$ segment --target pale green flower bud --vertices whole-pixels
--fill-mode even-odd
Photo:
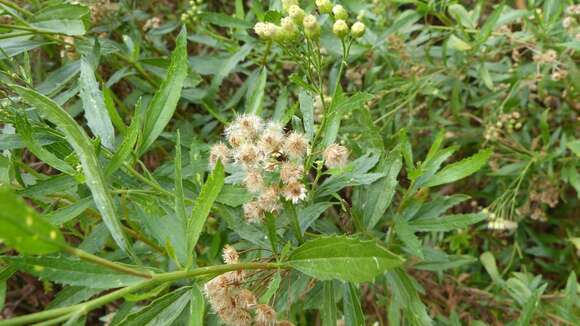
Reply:
[[[279,33],[280,28],[272,23],[264,23],[260,22],[255,24],[254,29],[254,30],[259,37],[266,40],[273,40],[275,36]]]
[[[285,40],[289,40],[295,38],[297,34],[297,27],[291,17],[285,17],[281,19],[281,27],[280,29],[281,39]]]
[[[358,38],[364,35],[365,31],[365,26],[363,22],[357,21],[351,27],[351,34],[354,38]]]
[[[304,29],[306,36],[307,36],[311,38],[316,38],[320,36],[320,26],[318,22],[316,17],[313,15],[308,15],[304,17],[303,22]]]
[[[324,13],[328,14],[332,12],[332,8],[333,6],[330,0],[316,0],[316,6],[317,6],[320,13]]]
[[[332,9],[335,19],[339,19],[344,20],[348,19],[348,13],[345,8],[341,5],[335,5]]]
[[[343,38],[348,34],[349,30],[348,26],[344,20],[340,19],[337,19],[333,26],[333,33],[340,38]]]
[[[298,6],[299,4],[298,0],[282,0],[282,8],[284,12],[288,13],[291,6],[296,5]]]
[[[289,9],[289,15],[296,24],[300,24],[303,21],[305,14],[303,9],[296,5],[292,5]]]

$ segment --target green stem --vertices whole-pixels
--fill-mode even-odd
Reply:
[[[239,263],[241,264],[222,265],[198,268],[190,271],[182,271],[165,273],[153,275],[152,279],[111,292],[105,295],[86,302],[66,307],[52,309],[15,318],[7,320],[0,321],[0,326],[25,325],[31,324],[37,322],[56,318],[74,313],[85,314],[110,302],[120,299],[125,296],[136,291],[156,285],[160,283],[171,282],[183,279],[195,278],[200,276],[216,274],[220,274],[231,271],[242,270],[261,270],[286,269],[290,267],[284,264],[272,263]]]
[[[33,13],[23,8],[22,8],[16,4],[12,3],[11,1],[5,0],[0,0],[0,4],[2,4],[17,11],[22,14],[26,15],[27,16],[32,16],[33,14]]]
[[[77,248],[67,246],[62,249],[66,252],[79,258],[108,268],[114,270],[127,274],[145,278],[150,279],[153,277],[153,273],[147,272],[139,271],[129,267],[119,264],[89,253]]]

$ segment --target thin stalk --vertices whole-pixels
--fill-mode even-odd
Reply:
[[[4,0],[0,0],[0,4],[2,4],[8,7],[17,11],[22,14],[26,15],[27,16],[32,16],[33,14],[33,13],[23,8],[18,5],[11,2],[12,1]]]
[[[70,246],[66,246],[62,249],[66,252],[70,254],[78,257],[83,260],[91,262],[105,267],[114,270],[127,274],[145,278],[150,279],[153,277],[153,273],[140,271],[111,261],[89,253],[79,249]]]
[[[73,313],[85,314],[110,302],[120,299],[129,294],[161,283],[172,282],[183,279],[188,279],[206,275],[219,274],[231,271],[242,270],[261,270],[286,269],[290,267],[284,264],[272,263],[238,263],[240,264],[222,265],[198,268],[190,271],[182,271],[165,273],[153,275],[152,279],[123,288],[86,302],[66,307],[47,310],[7,320],[0,321],[0,326],[26,325],[42,321],[56,318]]]

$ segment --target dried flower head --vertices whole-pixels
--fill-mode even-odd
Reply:
[[[255,169],[251,169],[247,171],[246,170],[246,175],[243,181],[244,185],[249,192],[256,193],[260,192],[264,187],[264,180],[261,172]]]
[[[283,188],[282,193],[283,197],[287,200],[290,201],[295,204],[305,199],[307,190],[303,184],[299,182],[290,182]]]
[[[228,147],[224,144],[223,143],[219,143],[213,145],[210,150],[209,159],[209,165],[211,169],[213,169],[217,163],[219,161],[220,161],[224,164],[225,164],[229,163],[230,157],[230,151]]]
[[[223,260],[225,264],[235,264],[239,262],[239,255],[236,249],[230,245],[226,245],[223,250]]]
[[[226,313],[221,313],[219,314],[222,319],[227,325],[236,326],[252,326],[252,317],[250,313],[242,309],[234,309]]]
[[[275,325],[276,321],[276,312],[273,308],[268,305],[264,304],[258,304],[256,307],[256,322],[262,325]]]
[[[262,221],[263,219],[263,211],[257,201],[250,201],[252,202],[245,203],[243,206],[244,216],[248,222],[253,223],[258,223]]]
[[[269,187],[264,190],[258,198],[257,201],[260,209],[267,212],[272,212],[277,211],[280,207],[279,199],[279,195],[278,191],[276,187]]]
[[[296,164],[292,162],[285,162],[281,164],[280,174],[280,178],[285,185],[292,182],[296,182],[302,179],[304,171],[303,165]]]
[[[349,152],[347,148],[341,145],[335,144],[331,144],[324,150],[323,155],[325,166],[329,168],[343,167],[347,164]]]
[[[264,154],[268,155],[279,150],[283,142],[284,138],[283,132],[281,127],[277,124],[271,123],[266,128],[258,141],[258,145],[260,149]]]
[[[302,133],[294,132],[288,135],[285,141],[283,150],[285,154],[292,159],[301,159],[306,155],[309,148],[308,140],[306,138]]]
[[[281,320],[276,323],[276,326],[294,326],[294,324],[287,320]]]
[[[236,306],[241,308],[244,309],[250,309],[254,308],[257,303],[256,297],[252,291],[246,289],[242,289],[238,294],[236,297]]]
[[[261,118],[255,115],[240,115],[233,124],[235,128],[239,129],[246,137],[253,139],[256,137],[263,127],[263,122]]]

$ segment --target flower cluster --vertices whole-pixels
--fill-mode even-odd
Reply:
[[[495,230],[514,230],[517,228],[518,224],[517,222],[499,217],[494,213],[489,211],[488,209],[484,209],[482,212],[487,215],[489,221],[488,222],[488,229]]]
[[[147,20],[143,26],[143,31],[146,31],[152,29],[158,29],[161,25],[162,21],[160,17],[155,16]]]
[[[483,137],[487,140],[497,140],[501,135],[504,130],[508,133],[512,133],[514,130],[518,130],[522,128],[521,115],[519,112],[515,111],[511,113],[502,114],[499,116],[498,121],[494,124],[487,126]]]
[[[255,294],[250,290],[242,287],[246,277],[244,270],[238,270],[225,273],[216,277],[205,284],[204,289],[205,295],[214,311],[215,311],[226,325],[245,326],[255,325],[264,326],[292,326],[293,324],[288,321],[278,321],[276,312],[273,308],[266,304],[258,304]],[[234,247],[226,245],[223,251],[223,261],[227,264],[235,264],[239,263],[239,254]]]
[[[580,40],[580,3],[575,5],[571,5],[567,7],[565,12],[566,16],[562,22],[564,28],[568,34],[573,36],[575,40]]]
[[[298,0],[282,0],[283,12],[288,15],[281,19],[279,25],[269,22],[259,22],[255,24],[254,31],[261,39],[279,42],[294,41],[298,39],[302,30],[306,38],[319,39],[321,26],[318,21],[318,16],[311,14],[307,14],[299,5]],[[365,26],[362,22],[357,21],[349,28],[347,22],[348,14],[345,8],[340,5],[334,5],[328,0],[316,0],[316,5],[320,14],[331,14],[335,19],[333,27],[333,31],[338,37],[343,38],[349,34],[355,38],[361,37],[365,31]]]
[[[181,15],[181,22],[185,22],[189,21],[196,22],[198,21],[200,16],[203,11],[201,7],[203,3],[203,0],[190,0],[189,3],[189,9]]]
[[[264,122],[261,118],[254,115],[242,115],[233,123],[226,128],[225,134],[229,147],[225,144],[221,143],[214,145],[210,152],[210,166],[214,166],[218,160],[225,164],[229,164],[240,169],[244,175],[242,183],[248,191],[254,194],[254,199],[244,205],[244,212],[246,219],[250,222],[258,222],[262,220],[265,213],[272,213],[278,211],[281,207],[281,198],[296,204],[306,198],[306,187],[302,181],[304,174],[304,159],[311,149],[308,139],[301,133],[293,131],[286,133],[280,124],[273,122]]]

